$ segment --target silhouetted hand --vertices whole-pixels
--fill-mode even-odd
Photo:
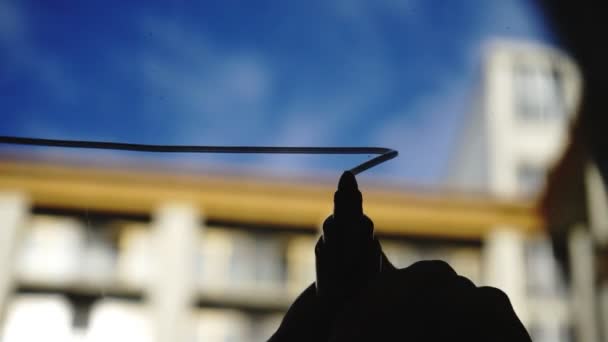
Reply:
[[[325,221],[322,235],[315,248],[317,267],[317,282],[309,286],[295,301],[286,314],[280,327],[270,341],[274,342],[285,341],[422,341],[532,341],[514,312],[507,296],[498,289],[487,287],[476,287],[470,280],[458,275],[447,263],[440,261],[422,261],[400,270],[395,269],[382,252],[380,245],[373,235],[373,222],[362,212],[362,198],[353,175],[347,172],[342,175],[334,200],[334,214]]]
[[[331,341],[335,342],[352,341],[531,341],[529,335],[514,312],[507,296],[499,290],[491,287],[477,287],[469,280],[456,274],[447,263],[440,261],[420,261],[405,269],[382,272],[355,296],[351,298],[340,307],[329,307],[316,293],[314,284],[307,288],[293,304],[286,315],[279,329],[270,341]]]

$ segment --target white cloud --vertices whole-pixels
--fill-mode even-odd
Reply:
[[[323,146],[334,145],[344,133],[335,130],[364,119],[365,110],[375,101],[384,94],[392,81],[381,50],[374,51],[372,57],[355,54],[347,61],[349,68],[335,86],[305,84],[298,78],[302,70],[283,70],[289,78],[287,95],[278,101],[274,97],[277,92],[272,68],[263,55],[240,49],[219,48],[202,35],[182,25],[148,17],[142,23],[142,31],[146,32],[151,43],[140,55],[145,87],[155,93],[161,92],[166,96],[174,111],[178,112],[174,129],[179,142],[218,144],[264,144],[278,146],[297,146],[306,145]],[[300,169],[306,165],[309,169],[317,165],[318,157],[265,155],[254,158],[261,164],[281,169]],[[151,113],[158,108],[150,108]]]
[[[213,45],[200,33],[183,26],[148,17],[143,21],[142,30],[148,33],[150,39],[149,43],[139,54],[142,77],[141,82],[147,93],[161,95],[167,99],[167,106],[175,117],[173,133],[177,141],[193,143],[200,142],[220,144],[230,142],[230,135],[242,142],[246,140],[248,135],[258,133],[272,93],[273,82],[271,69],[261,56],[249,51],[225,51]],[[145,109],[150,115],[162,115],[163,108],[155,108],[156,102]]]

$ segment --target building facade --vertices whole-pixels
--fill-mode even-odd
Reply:
[[[575,64],[567,55],[556,49],[528,42],[506,41],[495,41],[486,46],[482,68],[481,85],[473,110],[464,122],[461,139],[455,151],[447,176],[447,186],[454,189],[487,193],[502,199],[517,200],[537,197],[543,189],[547,173],[563,153],[568,141],[568,130],[574,118],[581,91],[581,80]],[[568,294],[562,273],[553,256],[552,247],[547,237],[542,235],[530,236],[508,225],[495,226],[484,239],[484,283],[502,289],[509,295],[516,311],[532,333],[534,341],[567,341],[571,339]]]
[[[480,90],[472,111],[465,121],[461,139],[452,159],[447,178],[450,187],[468,191],[475,190],[503,197],[515,199],[535,194],[542,190],[545,174],[561,155],[567,142],[568,129],[577,107],[581,90],[581,80],[575,64],[569,57],[559,50],[526,42],[497,41],[487,45],[484,55]]]
[[[6,342],[42,339],[84,341],[172,341],[183,339],[208,342],[239,341],[250,342],[265,341],[277,326],[283,314],[296,296],[315,280],[314,247],[322,221],[331,211],[336,183],[320,180],[312,182],[164,171],[142,166],[135,169],[82,166],[62,162],[13,159],[0,156],[0,248],[4,267],[0,268],[0,340]],[[406,267],[421,259],[443,259],[459,273],[478,283],[483,276],[482,239],[497,225],[515,226],[525,234],[542,229],[532,203],[511,203],[484,197],[437,193],[419,193],[393,187],[376,187],[363,191],[365,212],[374,220],[375,230],[389,259],[398,267]]]

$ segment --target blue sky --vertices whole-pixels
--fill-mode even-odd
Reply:
[[[386,146],[400,150],[400,157],[372,171],[370,176],[415,185],[439,184],[479,79],[482,44],[494,38],[526,39],[554,44],[552,37],[535,5],[523,0],[484,1],[395,0],[221,1],[118,1],[110,5],[108,1],[22,1],[0,0],[0,134],[52,138],[102,140],[165,144],[333,146]],[[238,156],[188,156],[152,157],[163,162],[265,169],[278,173],[336,173],[361,161],[366,157]],[[122,153],[79,153],[85,157],[110,161],[133,156]]]

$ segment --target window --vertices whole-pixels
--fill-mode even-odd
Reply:
[[[514,106],[516,115],[526,121],[541,121],[554,119],[564,117],[565,111],[563,102],[562,79],[560,71],[554,66],[550,67],[542,67],[529,64],[516,64],[513,75],[514,97]]]

